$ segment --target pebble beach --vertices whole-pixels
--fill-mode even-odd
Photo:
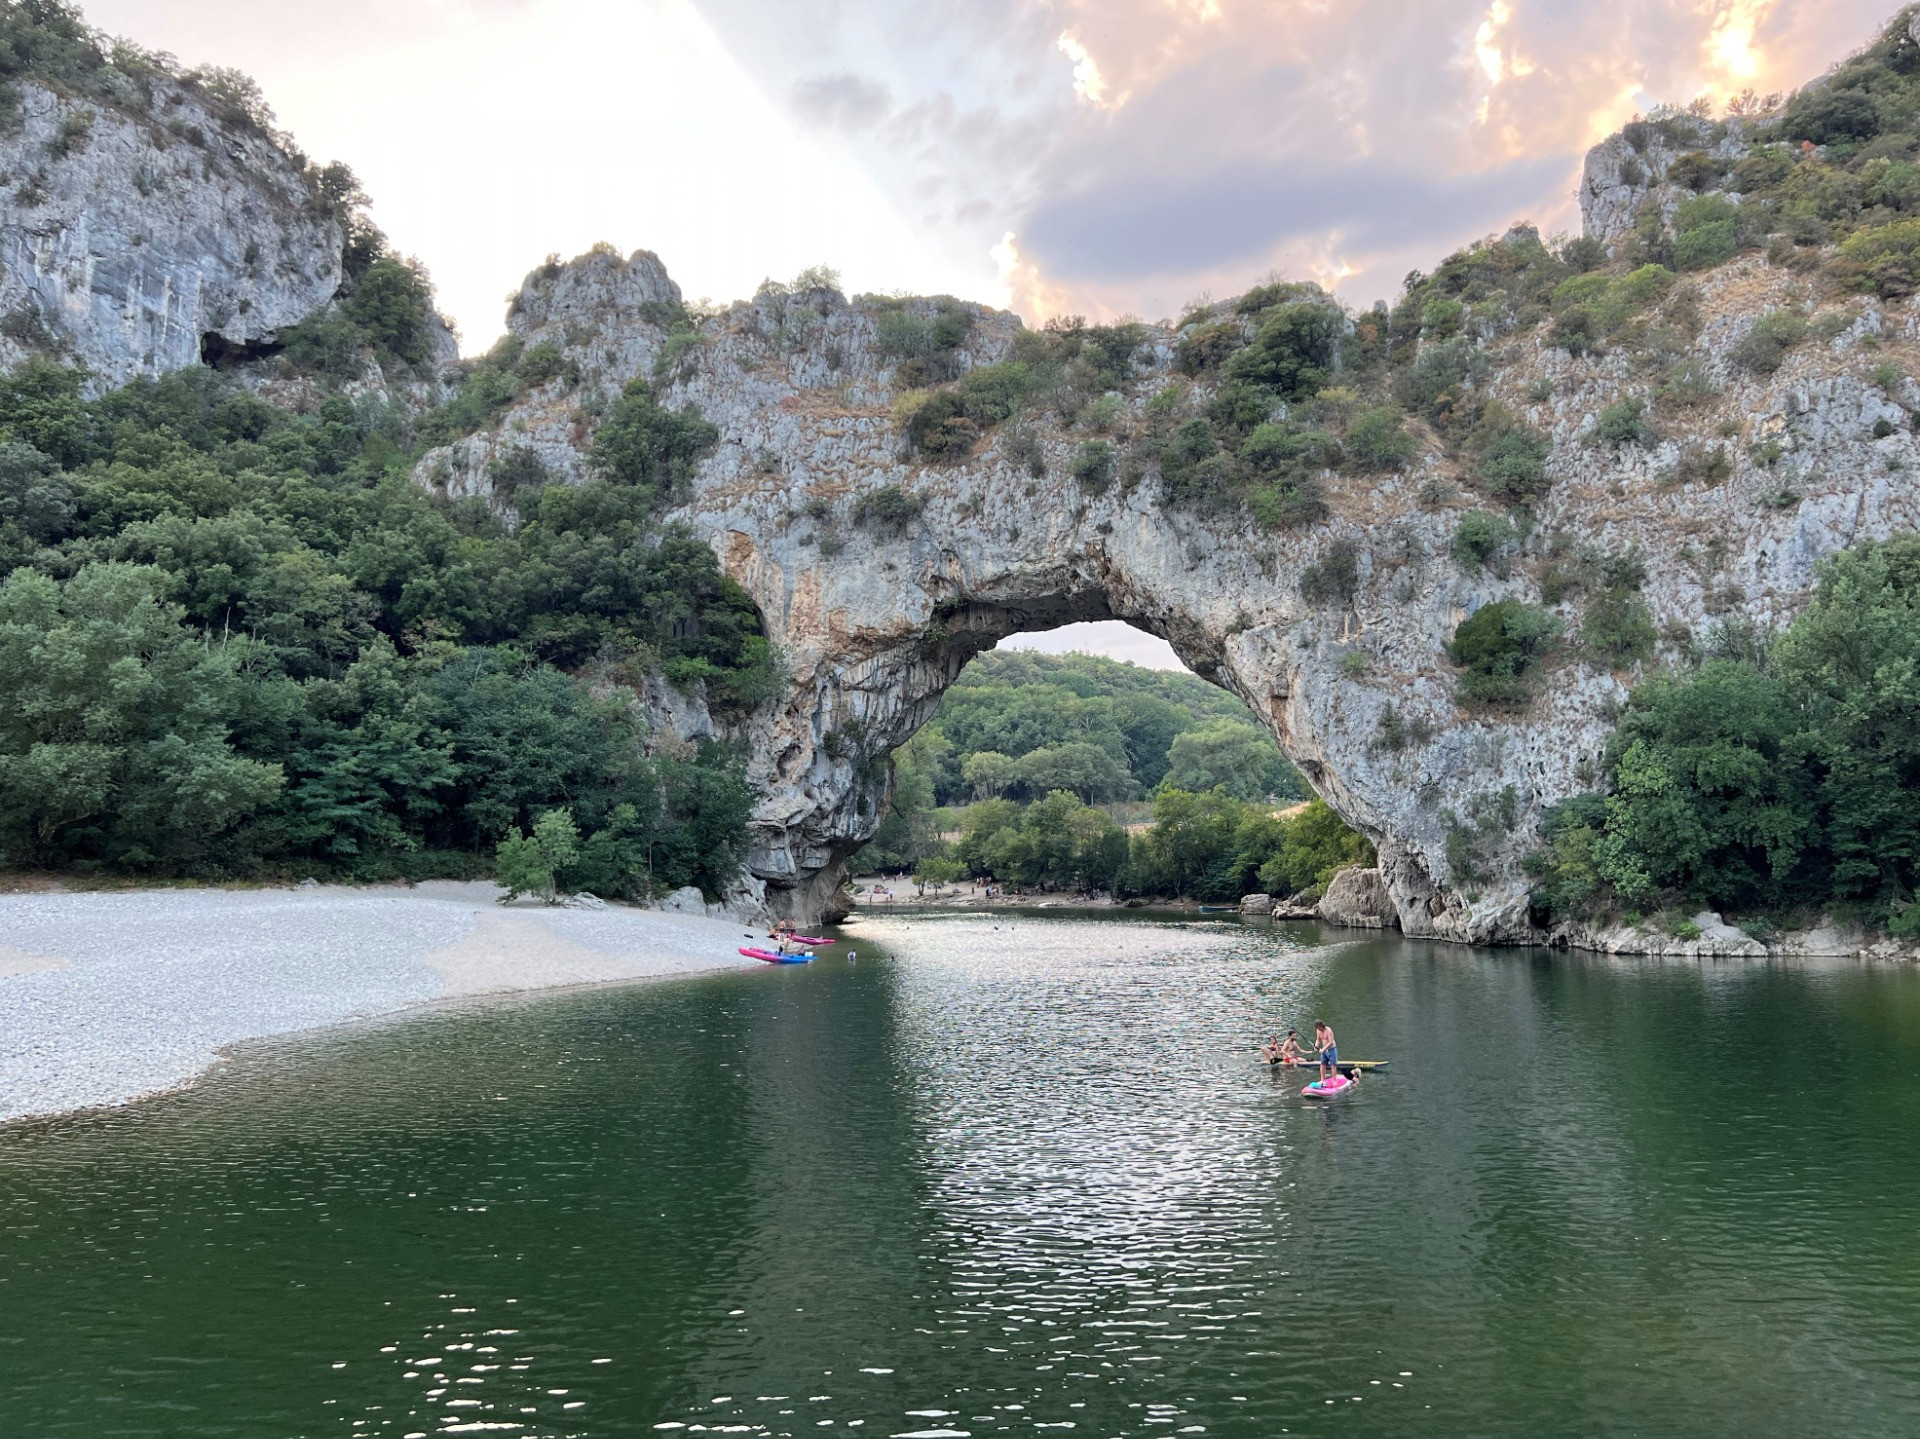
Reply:
[[[309,887],[289,890],[177,890],[0,894],[0,1122],[118,1104],[185,1085],[216,1063],[225,1046],[377,1017],[450,999],[662,978],[757,965],[735,953],[748,929],[731,921],[612,906],[592,911],[497,903],[490,883],[433,882],[410,888]]]

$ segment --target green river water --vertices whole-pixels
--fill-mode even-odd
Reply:
[[[1920,1433],[1920,973],[1854,964],[1667,963],[1454,948],[1301,928],[945,915],[870,920],[853,930],[862,958],[470,1007],[262,1046],[189,1091],[110,1113],[0,1129],[0,1433],[9,1436],[393,1436],[990,1435],[1908,1435]],[[1393,1060],[1350,1097],[1317,1104],[1252,1054],[1264,1031],[1330,1018],[1347,1057]]]

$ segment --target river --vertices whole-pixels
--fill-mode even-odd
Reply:
[[[1920,972],[1850,963],[1680,963],[1465,949],[1294,926],[1003,915],[886,916],[852,928],[861,958],[460,1008],[246,1051],[193,1090],[110,1112],[0,1129],[0,1431],[25,1436],[689,1436],[695,1434],[1468,1436],[1912,1434],[1920,1425]],[[1252,1054],[1267,1029],[1330,1019],[1347,1057],[1392,1059],[1350,1097],[1318,1104]]]

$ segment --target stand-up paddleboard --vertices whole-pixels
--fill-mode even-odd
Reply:
[[[810,962],[813,956],[801,954],[782,954],[757,948],[742,947],[737,951],[743,956],[773,964],[802,964]]]
[[[1335,1067],[1344,1073],[1358,1070],[1371,1071],[1384,1070],[1390,1066],[1390,1061],[1360,1061],[1338,1060]],[[1266,1061],[1272,1065],[1290,1068],[1300,1068],[1311,1069],[1318,1068],[1319,1060],[1309,1057],[1296,1062],[1273,1059]]]
[[[1305,1097],[1318,1098],[1334,1097],[1346,1093],[1356,1086],[1357,1081],[1343,1074],[1337,1074],[1328,1080],[1316,1081],[1305,1086],[1302,1092]]]
[[[811,937],[794,935],[789,938],[792,943],[810,946],[823,946],[833,942],[824,937]]]

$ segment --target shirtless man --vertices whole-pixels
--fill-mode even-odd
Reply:
[[[1334,1033],[1325,1020],[1315,1022],[1315,1047],[1318,1052],[1320,1069],[1320,1081],[1323,1085],[1337,1072],[1337,1046]]]

